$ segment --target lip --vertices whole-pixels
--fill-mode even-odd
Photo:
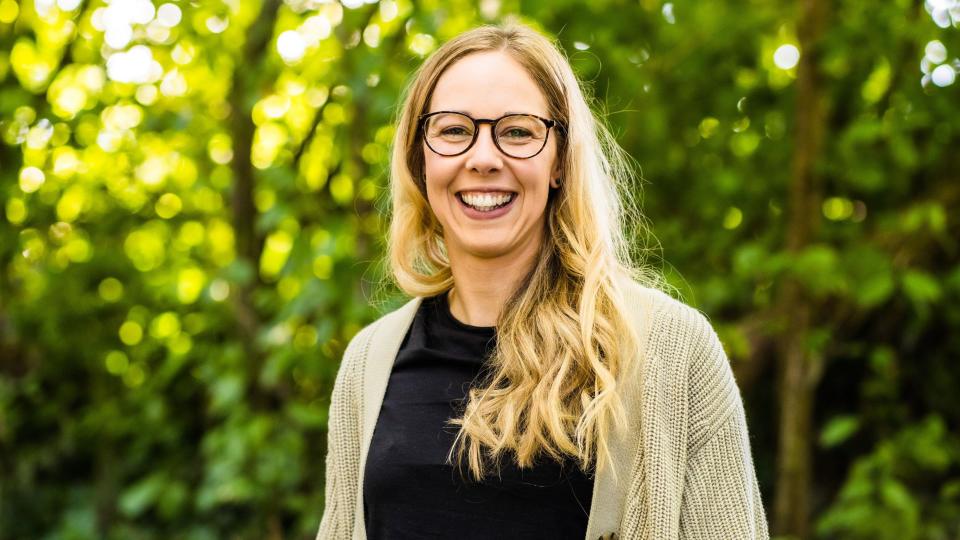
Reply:
[[[519,198],[519,194],[515,193],[508,205],[486,212],[478,211],[464,203],[458,195],[454,197],[464,214],[472,219],[479,220],[489,220],[498,218],[509,213]],[[491,190],[494,191],[504,191],[502,190]]]
[[[465,192],[476,192],[480,193],[497,192],[505,192],[517,194],[518,193],[514,190],[506,188],[494,187],[479,187],[475,188],[467,188],[456,191],[456,195]]]

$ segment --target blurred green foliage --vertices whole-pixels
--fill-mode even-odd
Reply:
[[[312,538],[322,512],[326,417],[330,391],[343,347],[360,327],[403,300],[392,290],[381,290],[386,174],[398,93],[423,58],[445,40],[477,24],[513,15],[557,38],[596,97],[596,109],[642,168],[641,189],[668,279],[714,320],[736,369],[758,354],[754,342],[791,332],[777,323],[776,285],[788,275],[799,279],[816,313],[809,348],[829,361],[817,396],[814,506],[817,538],[935,539],[960,538],[960,369],[959,177],[960,96],[951,76],[960,68],[960,4],[954,1],[831,2],[828,26],[817,51],[829,127],[816,168],[823,182],[816,237],[802,253],[789,253],[784,246],[793,133],[796,89],[797,5],[782,2],[462,1],[321,2],[312,0],[167,3],[0,0],[0,485],[0,538]],[[779,395],[770,365],[742,384],[765,505],[772,501]]]

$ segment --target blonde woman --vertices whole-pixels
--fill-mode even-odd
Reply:
[[[404,94],[393,147],[391,174],[392,213],[388,257],[394,279],[413,300],[361,330],[347,345],[330,406],[325,507],[318,535],[319,539],[520,538],[648,538],[729,539],[768,538],[767,525],[755,476],[741,396],[716,333],[701,313],[659,291],[654,280],[632,262],[624,232],[635,213],[628,201],[626,157],[592,113],[568,61],[553,42],[523,25],[477,27],[446,43],[427,59]]]

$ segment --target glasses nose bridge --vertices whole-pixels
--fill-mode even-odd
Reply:
[[[482,136],[481,127],[485,124],[490,125],[490,138],[496,148],[500,150],[495,131],[496,124],[501,120],[499,119],[473,119],[476,131],[476,136],[471,146],[475,146],[476,144]]]

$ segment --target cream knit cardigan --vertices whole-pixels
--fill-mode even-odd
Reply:
[[[626,280],[620,287],[645,353],[638,355],[641,373],[626,373],[621,381],[624,403],[628,412],[629,424],[610,433],[613,470],[606,468],[596,474],[586,538],[721,540],[769,539],[768,528],[753,465],[743,403],[727,358],[715,331],[702,313],[665,294]],[[394,359],[422,299],[417,297],[362,329],[348,344],[334,386],[329,414],[326,468],[325,507],[316,539],[365,539],[362,492],[364,465]]]

